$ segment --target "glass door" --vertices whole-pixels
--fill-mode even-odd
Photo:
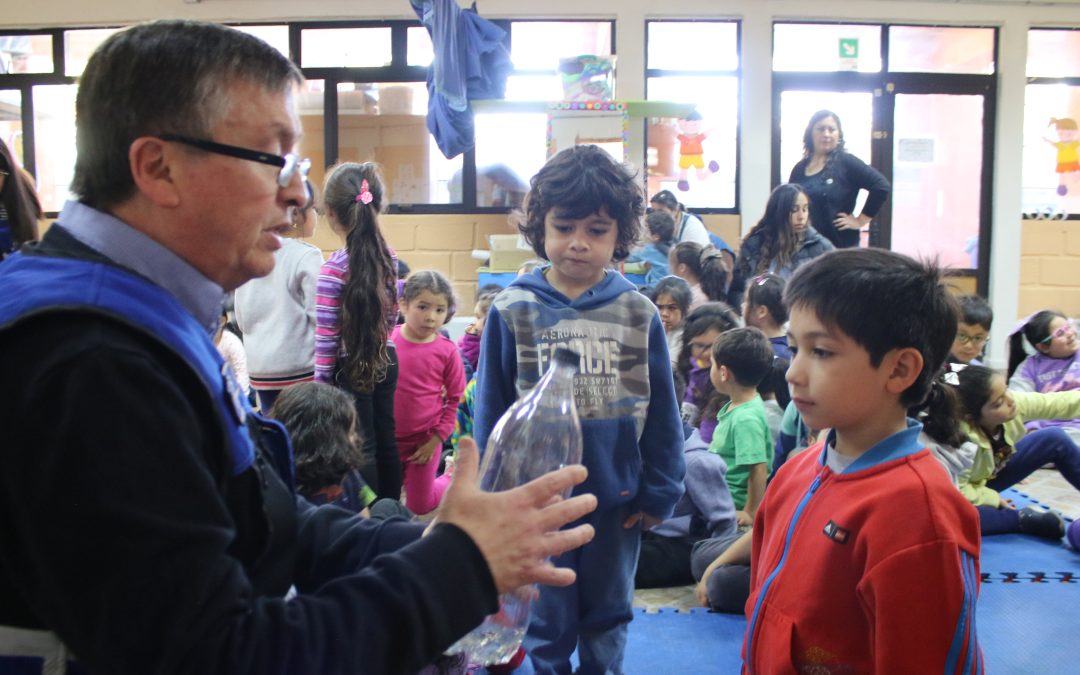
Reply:
[[[780,92],[779,101],[780,116],[779,121],[780,155],[777,182],[787,182],[793,168],[804,156],[804,133],[811,116],[819,110],[827,109],[838,115],[842,126],[845,150],[866,162],[871,164],[874,123],[874,95],[870,92],[785,90]],[[866,192],[860,192],[855,212],[859,213],[866,198]],[[863,232],[862,245],[867,245],[867,233]]]
[[[934,259],[954,276],[969,277],[968,284],[959,284],[984,294],[988,288],[995,86],[996,30],[987,27],[867,26],[834,26],[826,24],[775,24],[774,29],[774,62],[773,185],[788,180],[792,166],[802,157],[802,134],[811,115],[819,109],[831,109],[841,118],[846,150],[876,168],[891,184],[890,196],[861,239],[861,244],[888,248],[916,257]],[[790,48],[795,31],[804,41]],[[860,212],[866,192],[861,193],[855,212]]]
[[[979,95],[917,94],[896,94],[893,103],[891,227],[885,238],[892,249],[915,257],[935,259],[945,268],[979,270],[979,245],[983,166],[983,119],[984,97]]]

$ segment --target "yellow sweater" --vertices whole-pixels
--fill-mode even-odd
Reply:
[[[1014,453],[1015,443],[1026,435],[1025,422],[1033,420],[1058,419],[1072,419],[1080,417],[1080,390],[1046,393],[1024,392],[1011,392],[1017,406],[1017,415],[1003,424],[1004,430],[1006,460]],[[961,473],[958,482],[960,490],[971,503],[977,506],[998,506],[1000,499],[998,492],[986,486],[987,482],[995,476],[997,469],[990,439],[981,427],[962,422],[961,429],[978,448],[975,454],[973,463],[969,469]]]

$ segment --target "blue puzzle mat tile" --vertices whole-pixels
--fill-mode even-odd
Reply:
[[[977,629],[985,660],[987,673],[1038,673],[1042,675],[1064,675],[1078,672],[1076,641],[1066,636],[1077,636],[1080,623],[1080,584],[1055,582],[1035,583],[1029,581],[1009,584],[996,583],[982,584],[977,609]]]
[[[1080,583],[1018,581],[1010,584],[998,583],[982,584],[977,609],[977,628],[984,655],[987,673],[1038,673],[1042,675],[1064,675],[1077,672],[1075,643],[1063,637],[1075,633],[1080,617]],[[738,673],[741,665],[740,651],[746,624],[744,617],[696,610],[686,613],[668,609],[652,614],[636,609],[630,626],[624,666],[627,675],[656,675],[666,673]]]
[[[741,647],[746,625],[745,616],[711,613],[703,609],[695,609],[688,612],[679,612],[672,609],[664,609],[653,614],[636,609],[629,630],[629,636],[624,662],[626,675],[658,675],[664,673],[738,673],[741,667]]]

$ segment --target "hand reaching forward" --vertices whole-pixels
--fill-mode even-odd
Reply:
[[[433,526],[438,523],[451,523],[465,531],[477,545],[488,564],[498,590],[502,593],[530,583],[564,586],[573,583],[576,577],[573,570],[555,567],[545,559],[582,546],[594,537],[592,525],[583,525],[564,531],[556,530],[594,510],[597,504],[595,496],[588,494],[565,499],[560,496],[565,490],[584,481],[587,473],[583,466],[577,465],[562,468],[509,491],[488,493],[480,490],[478,476],[478,452],[472,438],[463,438],[458,447],[459,453],[452,482],[445,494]]]

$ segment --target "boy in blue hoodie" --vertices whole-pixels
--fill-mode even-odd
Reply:
[[[665,333],[655,306],[609,266],[625,258],[639,237],[644,198],[631,173],[597,146],[579,146],[562,151],[548,162],[532,180],[519,230],[548,265],[519,277],[495,298],[483,335],[474,432],[482,449],[496,422],[514,400],[537,383],[558,347],[567,347],[581,354],[581,369],[575,380],[575,402],[582,422],[584,462],[590,476],[577,490],[595,494],[600,505],[588,519],[597,533],[590,545],[552,561],[576,569],[579,583],[567,588],[544,589],[535,603],[524,645],[531,659],[520,672],[570,673],[570,654],[578,647],[581,673],[621,673],[642,528],[649,529],[670,516],[682,492],[684,467],[682,426],[676,402]]]

